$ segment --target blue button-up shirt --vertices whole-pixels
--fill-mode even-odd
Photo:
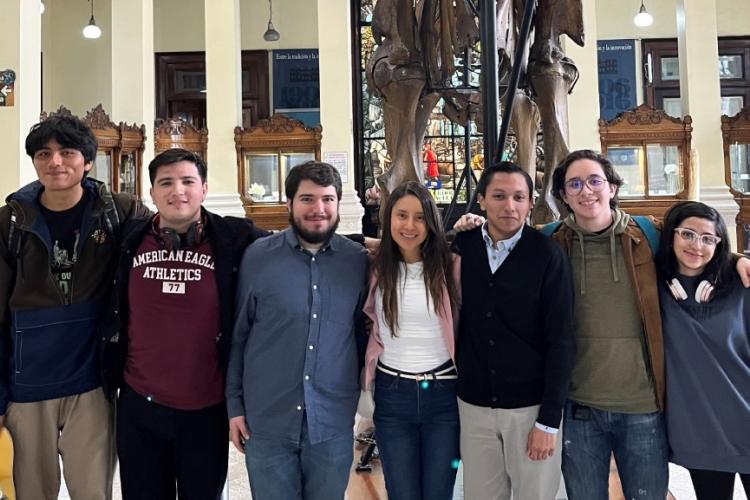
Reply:
[[[524,225],[522,225],[516,233],[508,239],[500,240],[495,244],[487,229],[487,221],[481,227],[482,235],[486,245],[488,259],[492,274],[494,274],[511,252],[522,236]]]
[[[367,256],[363,247],[337,234],[314,255],[301,247],[293,230],[288,229],[253,243],[245,252],[241,266],[237,294],[237,316],[233,333],[227,376],[226,392],[229,417],[245,415],[249,429],[253,435],[299,442],[303,419],[306,415],[310,442],[317,443],[351,432],[359,393],[359,371],[362,353],[356,337],[363,336],[361,307],[366,295]]]

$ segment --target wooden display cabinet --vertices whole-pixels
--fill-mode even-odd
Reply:
[[[320,160],[322,131],[321,126],[307,127],[301,121],[278,114],[266,119],[260,120],[255,126],[246,129],[239,127],[235,128],[235,143],[237,155],[238,181],[241,197],[246,216],[262,227],[268,229],[282,229],[288,226],[288,214],[284,189],[284,181],[289,171],[297,165],[310,160]]]
[[[121,122],[115,125],[100,104],[87,112],[83,120],[92,130],[97,140],[97,153],[89,176],[106,183],[112,192],[124,192],[132,194],[140,198],[141,194],[141,184],[142,156],[145,146],[145,125],[131,125]],[[44,120],[51,116],[60,115],[74,116],[70,110],[62,106],[57,111],[50,113],[43,112],[39,120]]]
[[[726,182],[740,208],[739,212],[736,218],[737,244],[739,252],[744,252],[748,250],[748,239],[750,235],[750,106],[742,108],[739,113],[730,117],[725,115],[721,117],[724,155],[725,175]]]
[[[643,105],[622,113],[610,121],[598,120],[602,151],[612,162],[616,171],[625,181],[618,194],[621,208],[634,215],[650,215],[662,217],[668,208],[677,201],[687,199],[693,181],[691,172],[690,159],[692,120],[690,116],[679,119],[671,117],[663,111]]]
[[[204,128],[199,129],[187,122],[179,118],[173,118],[166,120],[157,120],[155,127],[155,153],[156,155],[168,149],[181,148],[198,154],[207,162],[208,131]]]

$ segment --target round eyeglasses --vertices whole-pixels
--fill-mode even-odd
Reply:
[[[678,234],[685,242],[692,243],[698,241],[704,246],[709,247],[714,247],[722,240],[718,236],[707,234],[700,234],[688,228],[675,228],[674,232]]]
[[[589,187],[592,192],[599,192],[603,190],[608,183],[607,179],[598,175],[591,175],[584,179],[582,179],[577,177],[567,180],[564,185],[566,195],[578,195],[583,189],[584,185]]]

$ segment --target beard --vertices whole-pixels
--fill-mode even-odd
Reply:
[[[323,243],[329,240],[337,230],[340,220],[340,216],[336,215],[336,220],[330,228],[326,231],[309,231],[299,226],[296,222],[291,212],[289,215],[289,222],[295,233],[301,240],[314,245]]]

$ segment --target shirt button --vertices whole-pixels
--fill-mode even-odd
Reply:
[[[492,403],[493,402],[497,402],[497,397],[493,396],[491,398]]]
[[[496,370],[494,369],[490,369],[490,373],[493,375],[497,374],[496,373]]]
[[[313,350],[314,348],[314,346],[313,345],[309,345],[308,348],[309,350]]]
[[[317,288],[317,285],[313,285],[313,290],[317,290],[318,286]]]
[[[495,341],[493,340],[489,340],[489,344],[490,346],[494,346],[495,345]]]
[[[305,375],[304,379],[307,380],[309,380],[310,379],[309,375]]]
[[[317,318],[317,314],[313,314],[312,316],[314,320],[315,319]]]
[[[314,257],[313,256],[311,260],[314,262],[316,261],[316,258]]]
[[[301,411],[302,410],[302,406],[300,405],[299,405],[296,407],[297,411]]]
[[[492,312],[487,312],[486,315],[487,318],[491,318],[493,314]]]

